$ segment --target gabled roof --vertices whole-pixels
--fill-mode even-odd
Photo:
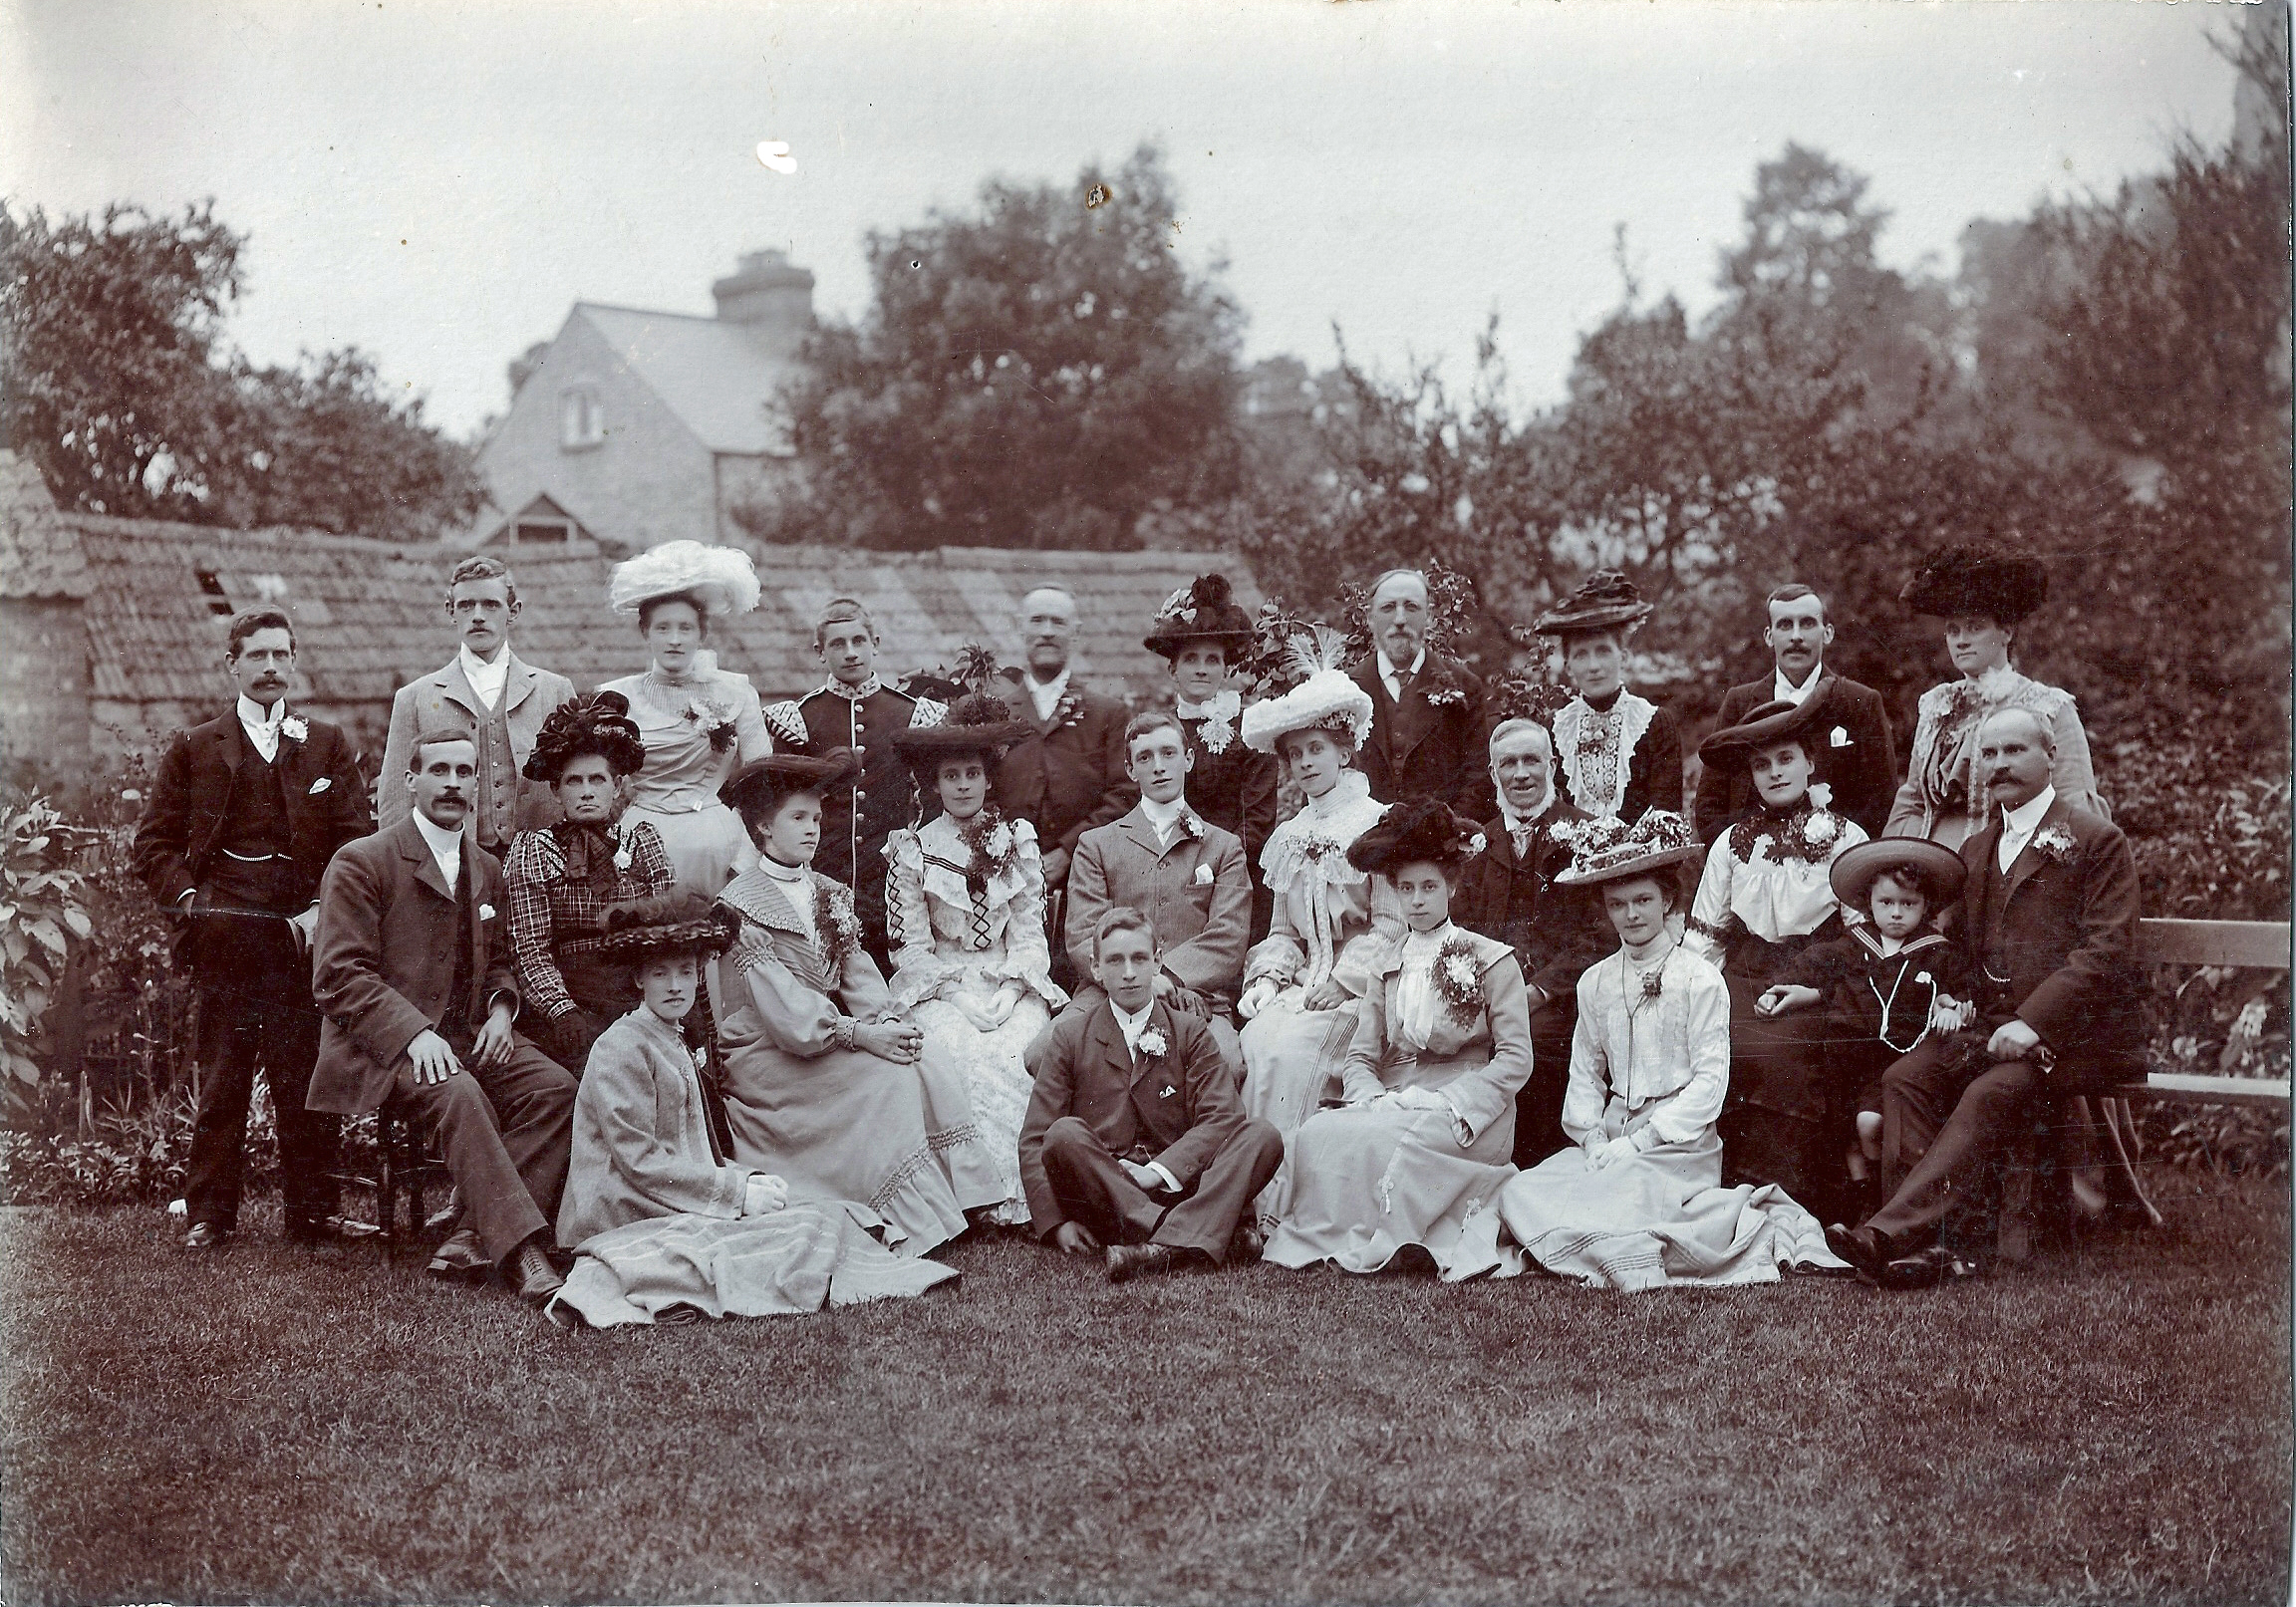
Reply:
[[[714,453],[787,455],[787,427],[778,399],[783,386],[804,371],[770,330],[714,319],[577,302],[574,313],[587,319],[626,367]]]
[[[79,545],[59,513],[36,464],[12,451],[0,447],[0,598],[73,600],[87,597],[91,583]]]

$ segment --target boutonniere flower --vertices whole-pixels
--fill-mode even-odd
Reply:
[[[1439,707],[1464,704],[1467,689],[1447,668],[1437,668],[1422,680],[1425,699],[1430,705]]]
[[[1816,809],[1811,812],[1803,823],[1802,834],[1804,841],[1813,848],[1823,850],[1828,848],[1841,837],[1841,820],[1827,809]]]
[[[308,738],[309,728],[307,721],[299,715],[289,714],[280,721],[280,731],[283,737],[299,742]]]
[[[1205,837],[1204,823],[1191,811],[1182,813],[1177,822],[1177,841],[1200,841]]]
[[[1431,974],[1432,982],[1448,1013],[1462,1025],[1471,1025],[1479,1019],[1485,1006],[1480,958],[1473,944],[1462,936],[1456,935],[1442,945],[1434,959]]]
[[[2078,849],[2077,841],[2062,824],[2047,827],[2032,839],[2031,846],[2045,857],[2060,864],[2069,863]]]
[[[490,921],[496,918],[495,908],[489,903],[481,903],[478,908],[478,917],[481,922]]]
[[[1161,1030],[1151,1026],[1142,1032],[1136,1040],[1136,1047],[1141,1054],[1150,1058],[1160,1057],[1166,1053],[1169,1047],[1168,1042]]]
[[[622,823],[617,821],[612,829],[617,846],[612,858],[613,865],[618,871],[627,872],[633,867],[633,850],[630,842],[623,833]]]
[[[1468,854],[1471,856],[1484,854],[1488,846],[1486,835],[1478,830],[1471,838],[1468,845]]]
[[[1063,692],[1053,711],[1052,722],[1056,728],[1073,727],[1078,723],[1083,707],[1083,701],[1080,693],[1071,690]]]

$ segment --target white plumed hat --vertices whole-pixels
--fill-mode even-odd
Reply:
[[[1346,732],[1359,750],[1367,738],[1373,718],[1373,703],[1368,693],[1345,673],[1335,669],[1319,670],[1280,696],[1264,699],[1244,709],[1239,730],[1248,746],[1261,752],[1274,752],[1282,734],[1319,727]]]
[[[650,599],[684,593],[694,596],[712,619],[747,613],[758,605],[762,591],[748,555],[738,549],[682,539],[664,543],[614,567],[607,596],[615,612],[635,614]]]

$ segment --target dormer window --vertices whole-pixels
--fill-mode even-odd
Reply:
[[[561,393],[561,442],[563,450],[577,450],[595,447],[603,443],[606,433],[602,406],[595,389],[589,386],[576,386]]]

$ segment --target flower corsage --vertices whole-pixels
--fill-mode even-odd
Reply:
[[[1140,1033],[1136,1041],[1136,1047],[1140,1054],[1151,1059],[1160,1057],[1167,1053],[1169,1046],[1168,1041],[1160,1029],[1151,1026]]]
[[[984,888],[992,881],[1012,871],[1018,862],[1018,840],[1011,825],[993,805],[985,807],[957,828],[959,839],[971,852],[971,861],[966,875],[969,886]]]
[[[1844,819],[1826,808],[1806,807],[1783,819],[1766,815],[1748,816],[1731,829],[1731,853],[1743,863],[1751,865],[1768,844],[1765,856],[1780,864],[1796,861],[1814,865],[1827,865],[1843,841]]]
[[[814,916],[817,930],[821,936],[825,973],[834,987],[842,969],[843,960],[861,942],[861,933],[849,890],[833,881],[818,878],[815,883]]]
[[[1486,1004],[1479,953],[1463,936],[1455,935],[1438,949],[1431,970],[1431,981],[1448,1014],[1463,1026],[1472,1026],[1481,1016]]]
[[[1203,716],[1196,737],[1199,744],[1205,751],[1215,756],[1225,753],[1236,736],[1236,715],[1240,706],[1240,697],[1235,706],[1231,706],[1226,698],[1217,699],[1211,712]]]
[[[1420,681],[1427,704],[1438,707],[1463,704],[1466,696],[1466,687],[1447,666],[1436,665]]]
[[[713,749],[721,753],[731,748],[736,737],[736,720],[732,710],[710,698],[698,697],[689,701],[683,715],[708,739]]]

